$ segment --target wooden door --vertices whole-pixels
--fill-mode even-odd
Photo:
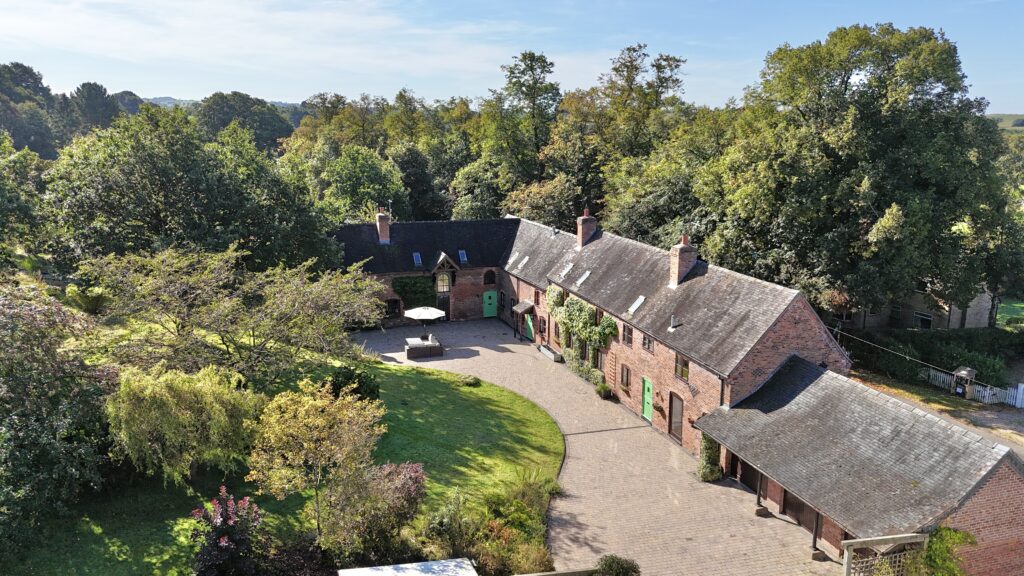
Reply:
[[[491,290],[483,293],[482,297],[483,315],[485,318],[497,316],[497,291]]]
[[[647,377],[643,377],[642,380],[643,385],[642,404],[642,417],[651,422],[653,415],[653,384]]]

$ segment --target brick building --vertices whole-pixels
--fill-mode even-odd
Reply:
[[[801,292],[707,264],[686,238],[667,251],[601,231],[588,213],[578,219],[575,235],[519,218],[472,221],[394,223],[382,212],[374,224],[343,226],[335,236],[344,244],[346,264],[360,262],[390,287],[384,297],[391,317],[399,318],[406,304],[393,286],[407,278],[421,278],[436,288],[430,299],[453,320],[496,317],[512,326],[516,334],[558,354],[567,345],[547,310],[546,291],[552,284],[596,307],[599,315],[614,318],[618,333],[604,349],[581,351],[589,365],[601,371],[622,404],[696,455],[699,451],[702,423],[721,421],[721,414],[757,401],[767,390],[795,388],[777,376],[797,358],[808,366],[842,380],[851,363]],[[863,536],[871,531],[845,523],[844,517],[811,497],[799,502],[815,512],[816,523],[809,525],[815,545],[834,555],[843,535]],[[767,503],[777,502],[776,513],[793,513],[804,490],[777,478],[761,485]],[[728,471],[749,485],[753,469],[775,478],[754,464],[740,465],[743,451],[731,449],[717,427],[712,435],[727,447],[722,461]],[[982,495],[1001,490],[997,487],[977,494],[948,515],[949,523],[987,505]],[[1015,524],[1008,529],[1017,540],[999,537],[983,541],[1014,554],[1021,553],[1021,527]],[[785,442],[766,443],[764,449],[783,460],[789,458]],[[1010,472],[997,477],[1000,483],[1022,480],[1015,459]],[[829,492],[829,476],[823,473],[816,482],[823,494]],[[847,485],[843,497],[856,498],[861,493]],[[990,475],[974,475],[974,483],[992,482]],[[957,456],[947,449],[940,454],[953,458]],[[980,567],[976,574],[990,574]]]

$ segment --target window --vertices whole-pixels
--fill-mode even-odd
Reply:
[[[624,323],[622,333],[622,341],[623,345],[628,347],[632,347],[633,335],[633,331],[632,327]]]
[[[595,355],[596,362],[595,368],[603,372],[605,367],[605,356],[604,352],[599,350]]]
[[[674,393],[670,393],[670,398],[668,431],[670,436],[674,438],[678,441],[682,441],[684,404],[682,399]]]
[[[642,334],[642,345],[643,349],[649,352],[653,352],[653,339],[646,334]]]
[[[386,313],[387,317],[396,317],[399,315],[401,307],[401,300],[396,298],[386,300],[387,311]]]
[[[546,337],[547,331],[547,324],[546,319],[543,315],[538,317],[539,329],[539,333],[544,337]]]
[[[619,384],[621,388],[628,389],[630,385],[630,369],[627,365],[623,364],[621,367],[620,382]]]
[[[566,332],[564,346],[566,348],[571,348],[572,346],[572,336],[571,332],[567,333]]]
[[[554,339],[557,342],[561,341],[560,340],[560,331],[559,326],[557,322],[556,321],[553,325]]]
[[[418,267],[422,266],[422,261],[421,254],[418,252],[414,252],[412,253],[413,261],[415,266]]]
[[[541,299],[541,292],[538,290],[534,290],[534,304],[535,306],[539,306],[541,302],[540,297]]]
[[[604,311],[602,309],[598,308],[597,307],[595,314],[595,325],[599,325],[604,315]]]
[[[919,312],[914,312],[915,324],[918,328],[923,329],[931,329],[932,327],[933,316],[931,314]]]
[[[584,342],[580,344],[580,360],[585,362],[588,358],[589,348],[588,343]]]
[[[689,372],[689,360],[679,353],[675,353],[675,377],[685,380],[688,380]]]
[[[645,296],[641,295],[632,303],[628,310],[628,314],[634,314],[639,307],[643,304],[645,300]]]
[[[499,311],[504,311],[505,307],[506,295],[504,291],[500,291],[499,296],[499,300],[498,305],[499,307]]]
[[[564,269],[561,272],[559,278],[564,279],[566,275],[570,272],[574,265],[574,263],[570,262],[570,263],[566,265]]]
[[[530,257],[530,256],[526,255],[523,259],[518,265],[516,268],[517,270],[521,270],[524,266],[529,261]]]
[[[518,302],[519,301],[515,298],[511,298],[510,296],[509,304],[510,308],[514,308]]]
[[[496,282],[496,276],[494,270],[489,270],[484,273],[483,280],[483,285],[494,285]]]
[[[901,305],[897,304],[892,304],[890,307],[890,319],[898,321],[902,321],[902,309]]]
[[[465,264],[468,262],[468,258],[465,250],[458,250],[458,256],[461,264]]]
[[[915,287],[915,292],[922,293],[928,293],[928,286],[926,280],[919,280]]]
[[[580,286],[589,276],[591,272],[587,269],[576,282],[576,286]]]
[[[449,274],[445,273],[439,273],[436,278],[436,291],[439,293],[446,293],[450,292],[451,288],[451,278]]]

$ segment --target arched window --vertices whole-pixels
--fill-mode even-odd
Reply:
[[[492,285],[496,283],[496,278],[495,273],[492,269],[485,272],[483,279],[483,285]]]
[[[436,291],[439,293],[446,293],[450,292],[451,286],[451,276],[447,273],[438,273],[436,279]]]

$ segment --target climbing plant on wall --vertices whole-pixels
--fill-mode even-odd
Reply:
[[[711,482],[721,479],[723,475],[723,471],[720,465],[720,444],[710,437],[702,433],[699,460],[698,475],[700,480],[704,482]]]
[[[392,279],[392,288],[402,301],[405,308],[407,309],[425,306],[436,306],[436,295],[434,283],[430,276],[412,276],[408,277],[400,277]]]
[[[606,347],[610,339],[616,335],[618,330],[616,322],[609,316],[603,316],[599,323],[596,319],[596,308],[588,303],[574,296],[566,296],[563,290],[556,286],[547,288],[548,309],[558,326],[564,342],[567,337],[571,339],[572,347],[563,349],[563,356],[568,366],[583,377],[595,384],[604,383],[603,373],[582,361],[581,353],[584,343],[592,350]]]

